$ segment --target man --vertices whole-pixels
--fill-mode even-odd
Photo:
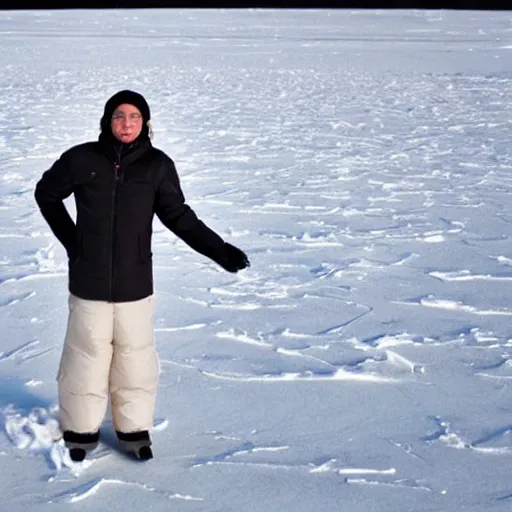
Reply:
[[[155,213],[163,224],[196,251],[208,257],[230,272],[236,272],[250,265],[244,252],[228,243],[203,223],[186,203],[173,161],[162,151],[152,146],[150,139],[150,109],[143,95],[124,89],[111,97],[105,104],[99,140],[75,146],[65,152],[42,176],[35,189],[35,198],[43,216],[56,237],[66,249],[69,260],[69,314],[66,334],[58,375],[60,421],[65,443],[73,460],[80,461],[99,443],[99,431],[110,397],[113,422],[121,447],[143,461],[152,458],[149,430],[152,426],[159,369],[153,331],[153,280],[151,242],[153,217]],[[77,214],[75,223],[62,201],[74,193]]]

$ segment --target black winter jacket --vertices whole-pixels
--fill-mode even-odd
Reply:
[[[35,199],[51,229],[68,253],[70,263],[69,276],[69,292],[84,299],[117,302],[134,301],[153,294],[153,279],[151,241],[153,217],[155,213],[163,224],[195,250],[222,265],[227,256],[223,239],[203,223],[186,203],[173,161],[162,151],[152,146],[148,139],[129,146],[119,156],[113,146],[100,142],[90,142],[76,146],[63,153],[50,169],[45,172],[36,186]],[[77,215],[76,225],[62,201],[74,193]]]

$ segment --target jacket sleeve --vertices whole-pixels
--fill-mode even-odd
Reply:
[[[35,187],[35,199],[45,220],[56,237],[65,248],[69,257],[73,257],[76,252],[76,226],[65,206],[63,200],[71,195],[73,191],[73,186],[72,169],[69,152],[65,152],[52,166],[49,170],[45,171]]]
[[[174,162],[167,156],[163,165],[163,177],[156,191],[155,212],[162,223],[194,250],[208,257],[222,266],[227,256],[224,240],[197,217],[191,207],[187,205],[181,188],[179,179]]]

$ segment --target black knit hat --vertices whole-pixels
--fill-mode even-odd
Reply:
[[[111,121],[113,113],[118,106],[124,104],[129,104],[134,106],[141,112],[143,119],[143,126],[141,134],[148,136],[149,132],[148,121],[150,121],[150,109],[148,103],[142,95],[136,92],[129,90],[122,90],[113,95],[105,104],[104,113],[100,123],[102,134],[111,134]]]

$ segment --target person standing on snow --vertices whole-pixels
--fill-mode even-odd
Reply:
[[[201,221],[186,203],[172,158],[150,144],[150,109],[144,97],[134,91],[122,90],[106,101],[98,141],[81,144],[68,149],[42,176],[35,187],[35,199],[45,220],[66,251],[69,259],[69,312],[67,329],[58,374],[60,422],[65,443],[73,460],[80,461],[99,443],[99,432],[110,398],[113,424],[122,447],[136,458],[146,460],[153,457],[149,432],[152,426],[159,370],[153,330],[153,277],[151,243],[152,223],[155,213],[163,224],[193,249],[234,273],[249,266],[249,260],[244,252],[228,243]],[[70,216],[63,201],[73,193],[76,204],[76,223]]]

